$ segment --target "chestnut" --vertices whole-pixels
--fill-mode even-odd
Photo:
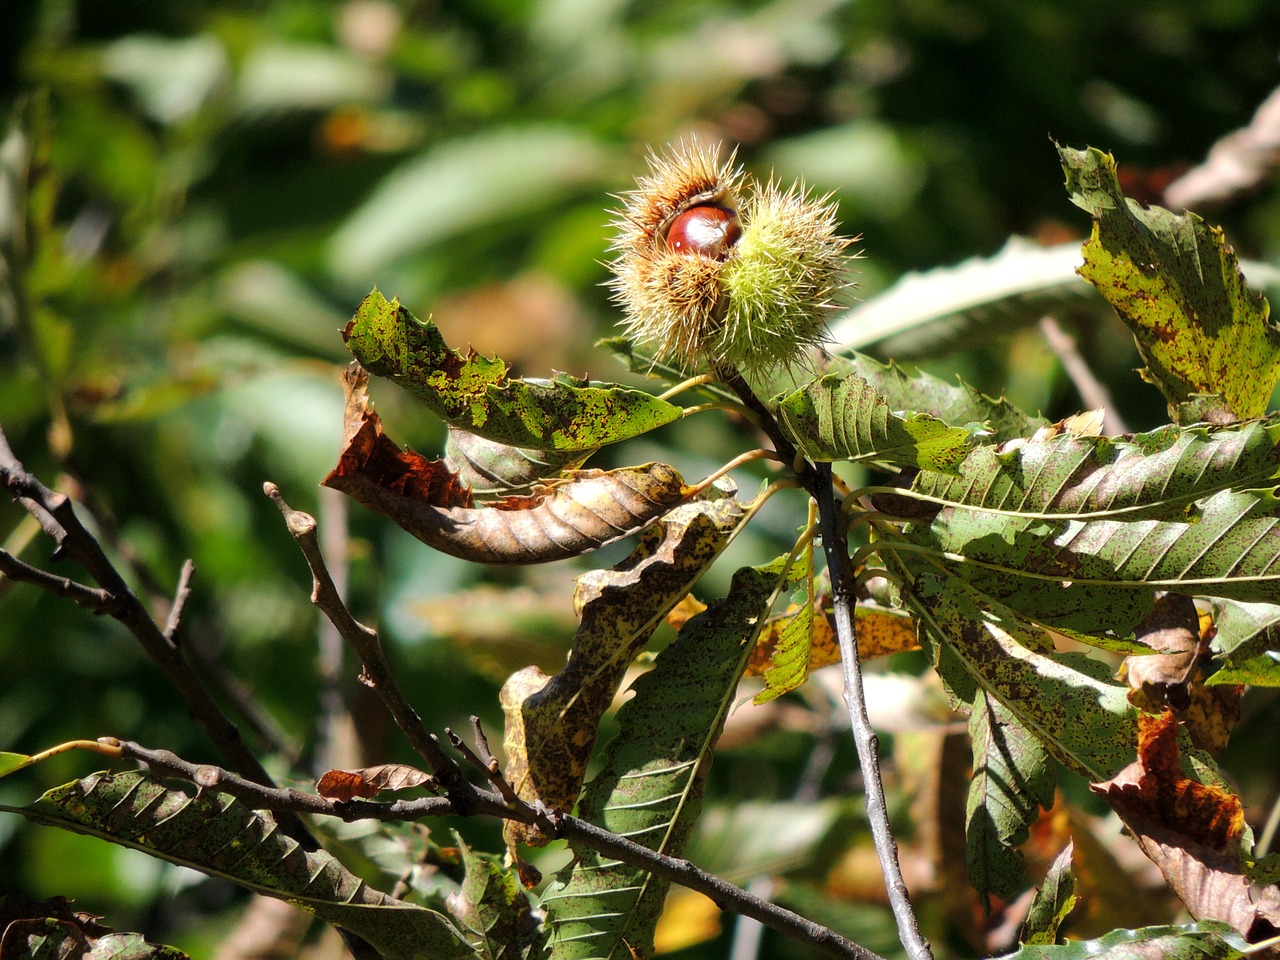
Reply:
[[[666,241],[671,250],[718,260],[725,259],[733,245],[737,243],[742,233],[736,212],[728,207],[714,204],[695,205],[676,216],[667,232]]]

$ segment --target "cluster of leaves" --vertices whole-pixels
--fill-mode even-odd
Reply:
[[[119,4],[16,2],[0,42],[0,101],[34,87],[50,95],[27,103],[29,126],[0,150],[0,245],[8,256],[21,185],[31,186],[26,264],[0,287],[0,418],[26,463],[83,498],[135,581],[160,606],[184,557],[199,568],[184,633],[187,649],[249,679],[262,713],[247,725],[262,751],[298,771],[317,739],[313,631],[293,552],[257,490],[269,475],[305,504],[341,440],[342,400],[330,362],[345,360],[336,332],[371,281],[433,311],[452,341],[472,337],[528,370],[604,368],[578,351],[584,323],[613,323],[599,290],[604,191],[621,189],[643,143],[669,141],[693,119],[740,143],[748,166],[838,191],[844,222],[868,235],[862,304],[837,325],[836,340],[899,358],[917,356],[1060,417],[1067,391],[1032,330],[938,363],[940,348],[1014,330],[1046,308],[1086,319],[1083,344],[1132,423],[1158,425],[1100,297],[1074,275],[1080,245],[1025,246],[876,292],[897,274],[996,248],[1012,230],[1058,237],[1064,215],[1042,131],[1122,147],[1131,186],[1159,187],[1140,167],[1199,157],[1215,135],[1243,120],[1273,82],[1268,0],[1216,5],[1184,0],[1074,6],[1030,0],[1012,14],[975,3],[773,0],[750,4],[436,3],[399,10],[397,29],[378,34],[390,4],[298,0],[247,9],[238,2]],[[775,895],[886,953],[895,948],[877,902],[879,877],[867,867],[840,754],[816,803],[783,803],[829,708],[814,684],[780,695],[834,655],[818,582],[765,624],[748,666],[778,710],[741,709],[719,757],[693,859],[734,878],[782,873]],[[353,511],[353,608],[374,611],[423,713],[437,730],[476,710],[499,723],[495,680],[534,660],[553,673],[575,628],[557,572],[487,571],[413,542]],[[31,752],[50,742],[105,730],[215,761],[181,701],[111,624],[37,591],[3,582],[0,642],[4,747]],[[191,910],[226,911],[219,887],[8,816],[0,827],[0,890],[69,895],[135,930],[143,921],[198,955],[222,929]],[[953,748],[923,751],[915,733],[895,735],[894,809],[922,826],[903,843],[917,900],[947,908],[934,939],[997,926],[1002,912],[975,919],[948,864],[965,864],[942,815],[965,774],[940,791],[910,767],[915,754],[968,766]],[[954,428],[982,422],[992,438],[1030,437],[1043,422],[944,382],[860,359],[830,372],[862,375],[896,412],[924,412]],[[1154,431],[1137,446],[1057,438],[1087,473],[1119,457],[1163,455],[1178,478],[1220,470],[1235,454],[1220,426]],[[1235,598],[1213,604],[1218,690],[1259,681],[1272,667],[1273,606]],[[579,451],[537,456],[520,475],[490,478],[494,449],[463,430],[451,436],[449,458],[477,499],[530,494],[533,481],[582,464]],[[644,455],[607,463],[668,459],[693,478],[740,438],[700,417],[639,440]],[[348,866],[385,890],[420,852],[416,836],[368,831],[334,840]],[[1252,726],[1231,741],[1224,764],[1251,803],[1270,798],[1274,733],[1255,690]],[[734,566],[771,557],[793,527],[763,512],[701,581],[700,596],[724,594]],[[1145,890],[1120,897],[1083,893],[1073,928],[1086,934],[1169,915]],[[893,653],[916,644],[904,609],[864,603],[858,610],[860,648]],[[1029,874],[1039,876],[1062,841],[1062,820],[1088,816],[1068,774],[1067,797],[1031,829]],[[659,940],[664,947],[716,936],[715,919],[677,891]],[[1275,242],[1266,196],[1252,210],[1223,212],[1234,239],[1256,255]],[[439,444],[438,425],[385,391],[380,410],[420,450]],[[352,698],[365,763],[396,754],[385,721]],[[41,545],[32,522],[1,503],[7,547],[34,559]],[[1080,882],[1125,875],[1105,848],[1078,839]],[[1257,467],[1231,476],[1265,490],[1269,427],[1241,428]],[[1164,511],[1113,517],[1196,523],[1197,484],[1189,483]],[[431,846],[431,892],[461,876],[461,862]],[[989,861],[1023,832],[981,822],[976,825]],[[64,758],[26,772],[44,787],[83,773]],[[1010,824],[1029,822],[1048,777],[1035,777]],[[34,794],[14,776],[0,785],[0,799],[19,806]],[[1109,595],[1133,623],[1138,585]],[[896,518],[909,512],[897,492],[872,494]],[[573,347],[552,359],[524,348],[551,343]],[[457,822],[473,844],[493,846],[492,836]],[[1022,607],[1038,589],[1039,576],[1007,602]],[[1113,644],[1094,619],[1074,628]],[[980,436],[973,458],[1002,454]],[[1253,286],[1268,284],[1260,265],[1246,265]],[[810,450],[842,450],[814,432]],[[958,499],[952,474],[931,481]],[[678,526],[653,552],[684,542]]]
[[[1280,472],[1280,423],[1265,413],[1280,370],[1280,333],[1270,324],[1266,300],[1248,290],[1220,233],[1195,216],[1144,208],[1123,197],[1110,156],[1061,148],[1071,198],[1095,217],[1082,272],[1119,312],[1149,363],[1143,374],[1167,396],[1172,423],[1150,433],[1104,438],[1088,416],[1044,426],[1001,401],[851,354],[771,403],[786,437],[810,460],[867,464],[898,479],[848,494],[849,544],[864,576],[884,578],[884,597],[862,601],[866,654],[923,647],[955,707],[968,711],[974,764],[966,815],[969,877],[980,896],[1014,897],[1026,884],[1019,848],[1054,801],[1059,768],[1080,775],[1119,814],[1198,924],[1117,932],[1090,943],[1054,946],[1074,902],[1070,847],[1057,858],[1026,914],[1018,957],[1077,957],[1128,945],[1170,956],[1240,956],[1280,931],[1280,890],[1254,858],[1240,802],[1220,777],[1211,753],[1226,746],[1244,686],[1280,686],[1275,585],[1280,576],[1280,510],[1271,491]],[[678,618],[679,635],[635,682],[595,770],[589,768],[602,718],[636,656],[778,485],[743,504],[730,481],[689,486],[665,463],[602,471],[581,468],[593,452],[697,412],[619,385],[512,379],[503,363],[448,348],[435,327],[374,291],[344,332],[359,365],[404,384],[455,430],[450,458],[432,462],[391,442],[371,408],[361,367],[349,370],[346,447],[328,480],[434,547],[471,561],[527,563],[579,555],[642,530],[639,546],[617,565],[580,577],[575,598],[580,624],[566,668],[551,678],[535,667],[513,674],[505,687],[507,774],[521,799],[564,810],[671,857],[683,857],[701,810],[711,757],[744,674],[764,676],[763,703],[796,688],[830,657],[829,601],[812,564],[813,525],[776,561],[737,570],[726,597]],[[575,845],[571,863],[533,900],[498,862],[459,843],[466,879],[450,900],[422,908],[372,891],[327,854],[309,853],[274,831],[269,818],[211,787],[193,795],[144,774],[93,775],[13,811],[38,822],[88,832],[294,902],[365,939],[386,956],[649,956],[668,885],[645,870]],[[347,799],[426,783],[402,766],[331,774],[321,792]],[[508,850],[548,842],[539,827],[509,823]],[[475,502],[469,489],[481,440],[490,499]],[[1120,680],[1088,649],[1128,655],[1129,683]],[[793,605],[772,619],[769,612],[787,594]]]

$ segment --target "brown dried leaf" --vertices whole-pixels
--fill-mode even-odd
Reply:
[[[434,778],[429,774],[414,767],[402,764],[382,764],[352,771],[330,770],[321,777],[317,785],[317,791],[321,796],[332,800],[345,801],[357,798],[370,798],[384,790],[396,791],[434,784]]]
[[[577,800],[602,716],[610,705],[627,668],[648,641],[655,628],[721,552],[746,516],[742,506],[733,496],[698,500],[670,512],[648,531],[632,554],[612,569],[588,572],[579,578],[574,602],[581,619],[567,665],[560,673],[548,678],[538,667],[528,667],[512,675],[499,693],[506,720],[504,744],[507,755],[506,773],[522,798],[569,810]],[[524,842],[539,845],[547,841],[536,828],[510,821],[503,827],[509,843]]]
[[[1192,600],[1186,596],[1167,594],[1156,599],[1155,608],[1135,631],[1135,639],[1160,652],[1154,655],[1128,656],[1122,669],[1131,689],[1128,700],[1150,714],[1170,708],[1185,726],[1195,746],[1215,753],[1225,748],[1240,714],[1242,687],[1227,685],[1205,686],[1205,665],[1209,644],[1215,628],[1210,617],[1200,617]]]
[[[410,450],[403,451],[383,433],[380,417],[370,407],[367,391],[368,373],[353,363],[344,376],[347,393],[345,447],[337,465],[322,484],[343,492],[390,519],[433,548],[462,559],[486,563],[538,563],[579,555],[639,532],[690,495],[678,473],[666,463],[655,463],[609,471],[594,470],[576,471],[533,496],[515,496],[480,507],[473,506],[470,493],[443,461],[431,461]]]
[[[1115,777],[1092,787],[1120,816],[1145,853],[1160,870],[1168,884],[1195,919],[1217,919],[1232,925],[1252,943],[1280,933],[1280,887],[1255,885],[1244,873],[1240,843],[1245,824],[1240,800],[1223,788],[1192,780],[1182,772],[1177,738],[1178,724],[1171,710],[1157,717],[1144,715],[1139,722],[1138,759]]]

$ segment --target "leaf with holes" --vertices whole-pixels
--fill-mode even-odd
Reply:
[[[111,775],[102,773],[53,789],[27,807],[0,806],[0,810],[16,813],[32,821],[104,839],[289,902],[370,942],[387,960],[418,958],[474,958],[474,952],[450,919],[437,912],[394,899],[369,887],[326,852],[308,852],[282,833],[268,815],[254,811],[230,795],[212,789],[189,793],[136,772]]]
[[[784,574],[780,562],[765,568],[744,568],[736,573],[728,596],[688,622],[674,643],[659,655],[654,669],[633,684],[634,696],[618,712],[619,733],[605,751],[602,770],[583,792],[579,816],[669,856],[680,857],[699,813],[712,750],[734,698],[746,657]],[[669,883],[642,869],[609,859],[586,847],[574,847],[575,860],[543,895],[553,960],[621,960],[652,955],[653,936]]]
[[[1096,149],[1058,148],[1072,201],[1095,218],[1091,236],[1084,246],[1085,263],[1079,272],[1106,297],[1133,332],[1147,366],[1143,375],[1164,393],[1175,421],[1189,422],[1193,419],[1244,420],[1264,415],[1280,373],[1280,331],[1270,322],[1268,301],[1246,287],[1234,254],[1226,245],[1221,228],[1208,225],[1194,213],[1179,215],[1159,207],[1144,207],[1122,195],[1113,157]]]
[[[504,361],[451,350],[431,320],[420,321],[396,300],[388,301],[375,289],[362,303],[343,333],[349,349],[366,369],[400,384],[448,423],[502,444],[540,450],[582,451],[628,439],[681,418],[683,409],[644,392],[615,386],[593,387],[562,374],[549,381],[511,379]]]

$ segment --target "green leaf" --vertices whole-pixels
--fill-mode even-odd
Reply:
[[[503,868],[494,857],[477,853],[455,832],[456,843],[462,854],[465,875],[458,896],[450,900],[450,909],[463,925],[465,935],[472,941],[478,960],[541,960],[545,955],[544,939],[539,923],[532,910],[530,901],[514,871]]]
[[[1159,207],[1146,208],[1122,196],[1113,157],[1093,148],[1083,151],[1058,147],[1072,201],[1094,217],[1093,233],[1084,246],[1085,263],[1080,274],[1099,289],[1134,333],[1147,367],[1143,374],[1163,392],[1176,419],[1179,407],[1207,395],[1220,398],[1218,415],[1239,420],[1263,416],[1280,374],[1280,330],[1270,323],[1267,299],[1247,289],[1233,252],[1226,245],[1221,228],[1209,226],[1195,214],[1178,215]],[[1197,413],[1203,419],[1213,405],[1201,405]]]
[[[969,787],[966,814],[967,865],[974,888],[985,898],[990,892],[1009,900],[1024,885],[1025,877],[1021,855],[1016,848],[1025,842],[1041,808],[1052,805],[1056,778],[1048,753],[1040,740],[1023,728],[1009,710],[983,690],[974,698],[969,726],[973,752],[973,774]]]
[[[1264,516],[1243,520],[1237,530],[1202,556],[1196,551],[1231,525],[1224,500],[1230,491],[1270,486],[1279,470],[1280,421],[1273,419],[1224,428],[1170,426],[1125,440],[1064,434],[1041,440],[975,448],[954,476],[922,471],[909,491],[894,491],[942,507],[930,528],[913,527],[913,538],[951,555],[952,571],[1032,619],[1107,649],[1141,651],[1125,638],[1150,610],[1151,579],[1163,578],[1161,588],[1194,594],[1266,596],[1269,582],[1247,583],[1231,565],[1248,551],[1264,553],[1270,536]],[[1169,552],[1147,572],[1139,568],[1143,550],[1168,541]],[[1264,494],[1239,494],[1264,514],[1270,509]],[[1176,584],[1197,577],[1191,565],[1219,573],[1204,582]],[[1109,552],[1130,562],[1114,571],[1100,559]],[[1113,541],[1101,547],[1092,538],[1107,536]]]
[[[1208,679],[1207,684],[1247,684],[1251,686],[1280,686],[1280,606],[1272,603],[1244,603],[1219,600],[1215,605],[1215,635],[1211,645],[1217,653],[1216,662],[1222,666]]]
[[[797,564],[791,568],[791,573],[804,581],[805,596],[799,608],[782,629],[770,665],[764,674],[765,687],[754,699],[754,704],[763,704],[801,686],[808,679],[810,656],[813,639],[814,615],[813,552],[811,542],[801,553]]]
[[[779,564],[769,569],[744,568],[736,573],[728,596],[687,622],[676,641],[659,656],[654,669],[633,683],[634,696],[618,712],[619,733],[605,751],[602,770],[584,791],[579,810],[581,817],[669,856],[680,857],[699,814],[712,750],[735,697],[737,680],[783,574]],[[551,955],[556,960],[620,960],[652,954],[653,936],[669,883],[651,874],[581,847],[574,849],[575,861],[559,874],[542,899],[550,931]]]
[[[1056,943],[1059,928],[1076,904],[1075,881],[1071,868],[1074,846],[1070,841],[1049,866],[1044,883],[1038,888],[1032,901],[1020,938],[1024,945],[1048,945]]]
[[[937,418],[923,414],[900,416],[892,412],[888,401],[859,375],[830,375],[812,382],[781,400],[778,409],[783,425],[804,454],[816,460],[869,460],[913,466],[923,469],[947,472],[954,471],[970,450],[974,431],[951,427]]]
[[[681,418],[682,408],[640,391],[617,387],[593,387],[562,374],[549,381],[509,379],[504,361],[451,350],[431,320],[420,321],[396,300],[388,301],[375,289],[362,303],[343,334],[349,349],[366,369],[400,384],[448,423],[498,443],[537,450],[582,451],[628,439]]]
[[[326,852],[305,852],[295,841],[284,835],[267,815],[251,810],[233,796],[207,789],[191,794],[137,772],[117,774],[99,773],[52,790],[27,807],[0,806],[0,810],[20,814],[31,821],[101,838],[248,888],[252,891],[287,901],[365,939],[389,960],[474,958],[474,952],[451,921],[442,914],[392,898],[369,887]]]
[[[0,752],[0,778],[27,766],[32,761],[29,756],[16,753],[6,752]]]
[[[927,574],[916,576],[914,588],[902,594],[931,644],[947,655],[945,679],[954,690],[966,677],[1000,703],[1023,729],[1037,738],[1060,763],[1094,781],[1109,778],[1133,759],[1136,734],[1136,712],[1127,700],[1127,688],[1114,680],[1107,666],[1080,653],[1054,653],[1050,638],[1021,619],[1012,610],[980,594],[964,581]]]
[[[1199,502],[1186,520],[1100,521],[1019,519],[945,507],[929,527],[929,544],[945,553],[953,571],[1014,605],[1017,592],[1052,591],[1068,581],[1083,607],[1082,615],[1095,617],[1099,626],[1116,626],[1115,612],[1107,609],[1103,598],[1123,589],[1145,592],[1159,590],[1247,601],[1272,600],[1280,583],[1280,518],[1276,500],[1269,491],[1223,491]],[[1124,611],[1126,622],[1133,611]]]
[[[963,381],[951,383],[922,371],[906,370],[894,363],[885,364],[860,354],[832,358],[824,373],[856,374],[868,382],[888,403],[894,411],[928,414],[956,427],[981,422],[991,440],[1000,441],[1025,436],[1045,423],[1043,418],[1030,416],[1004,398],[992,399]]]
[[[913,484],[912,493],[930,502],[1019,517],[1130,520],[1149,518],[1182,519],[1195,501],[1225,490],[1267,487],[1280,471],[1280,418],[1225,428],[1167,426],[1126,439],[1064,434],[996,447],[987,445],[974,449],[953,475],[922,471]]]
[[[1249,956],[1255,951],[1233,928],[1222,922],[1206,920],[1183,926],[1155,926],[1129,930],[1115,930],[1095,940],[1070,942],[1062,945],[1024,945],[1014,953],[1006,955],[1002,960],[1144,960],[1149,957],[1164,960],[1235,960]]]

